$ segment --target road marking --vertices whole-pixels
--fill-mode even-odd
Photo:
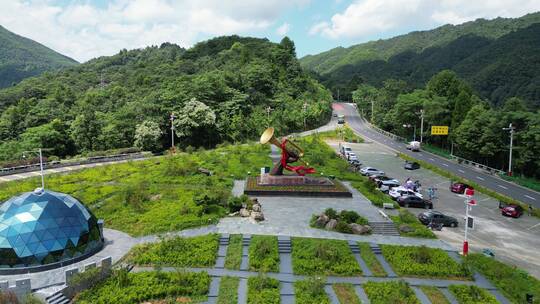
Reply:
[[[475,177],[480,180],[484,180],[484,178],[477,176]]]
[[[436,161],[432,158],[429,158],[429,160],[434,161]]]
[[[447,167],[449,167],[449,165],[444,163],[441,164]]]
[[[502,185],[498,185],[498,187],[500,187],[504,189],[508,189],[508,188]]]
[[[465,173],[463,170],[459,169],[458,170],[459,172],[464,173]]]
[[[528,228],[527,230],[530,230],[540,225],[540,223],[539,223],[537,224],[536,224]]]
[[[0,181],[9,181],[10,179],[2,177],[0,177]]]
[[[523,195],[526,197],[533,200],[537,200],[536,199],[528,195]]]

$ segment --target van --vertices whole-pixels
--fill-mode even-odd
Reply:
[[[420,151],[420,142],[416,141],[411,141],[406,147],[406,149],[413,151]]]

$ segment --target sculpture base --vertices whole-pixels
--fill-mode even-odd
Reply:
[[[256,196],[290,196],[313,197],[344,197],[349,198],[353,196],[341,182],[324,177],[300,176],[293,175],[273,176],[268,174],[264,174],[256,177],[248,177],[244,191],[244,194]]]

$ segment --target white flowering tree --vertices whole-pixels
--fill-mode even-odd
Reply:
[[[188,138],[193,136],[196,134],[206,136],[215,128],[216,120],[216,115],[212,109],[205,104],[193,98],[187,102],[182,109],[178,112],[177,119],[174,120],[176,135],[181,138]],[[198,140],[190,140],[194,142]],[[201,140],[205,140],[202,137]]]
[[[162,133],[158,123],[150,120],[147,120],[136,126],[135,137],[135,146],[143,150],[148,151],[157,151],[160,147],[160,141]]]

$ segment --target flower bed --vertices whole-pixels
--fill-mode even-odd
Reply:
[[[303,281],[298,281],[294,283],[295,293],[295,298],[296,304],[312,304],[316,303],[319,304],[329,304],[331,303],[324,289],[325,283],[325,279],[320,277],[313,277]]]
[[[264,277],[258,276],[260,277],[250,277],[248,280],[248,295],[247,304],[280,304],[280,282],[277,280],[272,278]]]
[[[217,304],[237,304],[238,298],[238,292],[239,278],[235,277],[223,276],[225,277],[221,277],[217,302]]]
[[[404,303],[409,304],[420,304],[420,301],[416,297],[414,292],[405,281],[391,281],[389,282],[368,282],[362,286],[372,304]]]
[[[361,304],[361,303],[356,293],[352,284],[344,283],[337,283],[339,284],[334,284],[332,287],[340,303],[341,304]]]
[[[450,303],[443,293],[436,287],[434,286],[420,286],[420,288],[428,298],[432,304],[450,304]]]
[[[461,304],[475,304],[479,303],[486,304],[495,304],[499,303],[494,296],[487,291],[483,289],[476,286],[458,285],[450,285],[449,288],[450,292],[455,296],[457,301]]]
[[[464,279],[472,279],[471,272],[466,265],[455,262],[446,252],[440,249],[430,248],[423,246],[409,246],[381,245],[382,252],[385,258],[399,276],[407,276],[437,278]]]
[[[279,272],[279,261],[278,244],[277,237],[273,236],[266,236],[256,235],[252,236],[249,248],[249,266],[250,270],[254,271],[273,272]]]
[[[225,268],[229,269],[238,270],[240,269],[242,256],[242,235],[235,234],[230,236],[229,242],[225,259]]]
[[[350,249],[346,241],[335,240],[300,238],[293,238],[292,243],[292,256],[293,270],[295,274],[310,275],[340,275],[344,276],[361,274],[361,270]]]
[[[327,208],[325,212],[319,215],[317,214],[312,215],[310,223],[311,227],[344,233],[353,234],[368,234],[371,232],[371,228],[368,224],[368,220],[354,211],[343,210],[338,214],[333,208]]]
[[[165,239],[156,243],[137,245],[128,254],[126,258],[128,262],[136,265],[147,266],[157,265],[179,267],[210,267],[214,265],[217,257],[218,241],[218,234],[207,235],[189,238],[176,237],[169,239]]]
[[[352,195],[344,185],[337,180],[333,180],[334,185],[259,185],[257,182],[257,177],[248,177],[247,179],[244,193],[250,195],[277,195],[281,194],[302,196],[329,197],[352,197]]]

